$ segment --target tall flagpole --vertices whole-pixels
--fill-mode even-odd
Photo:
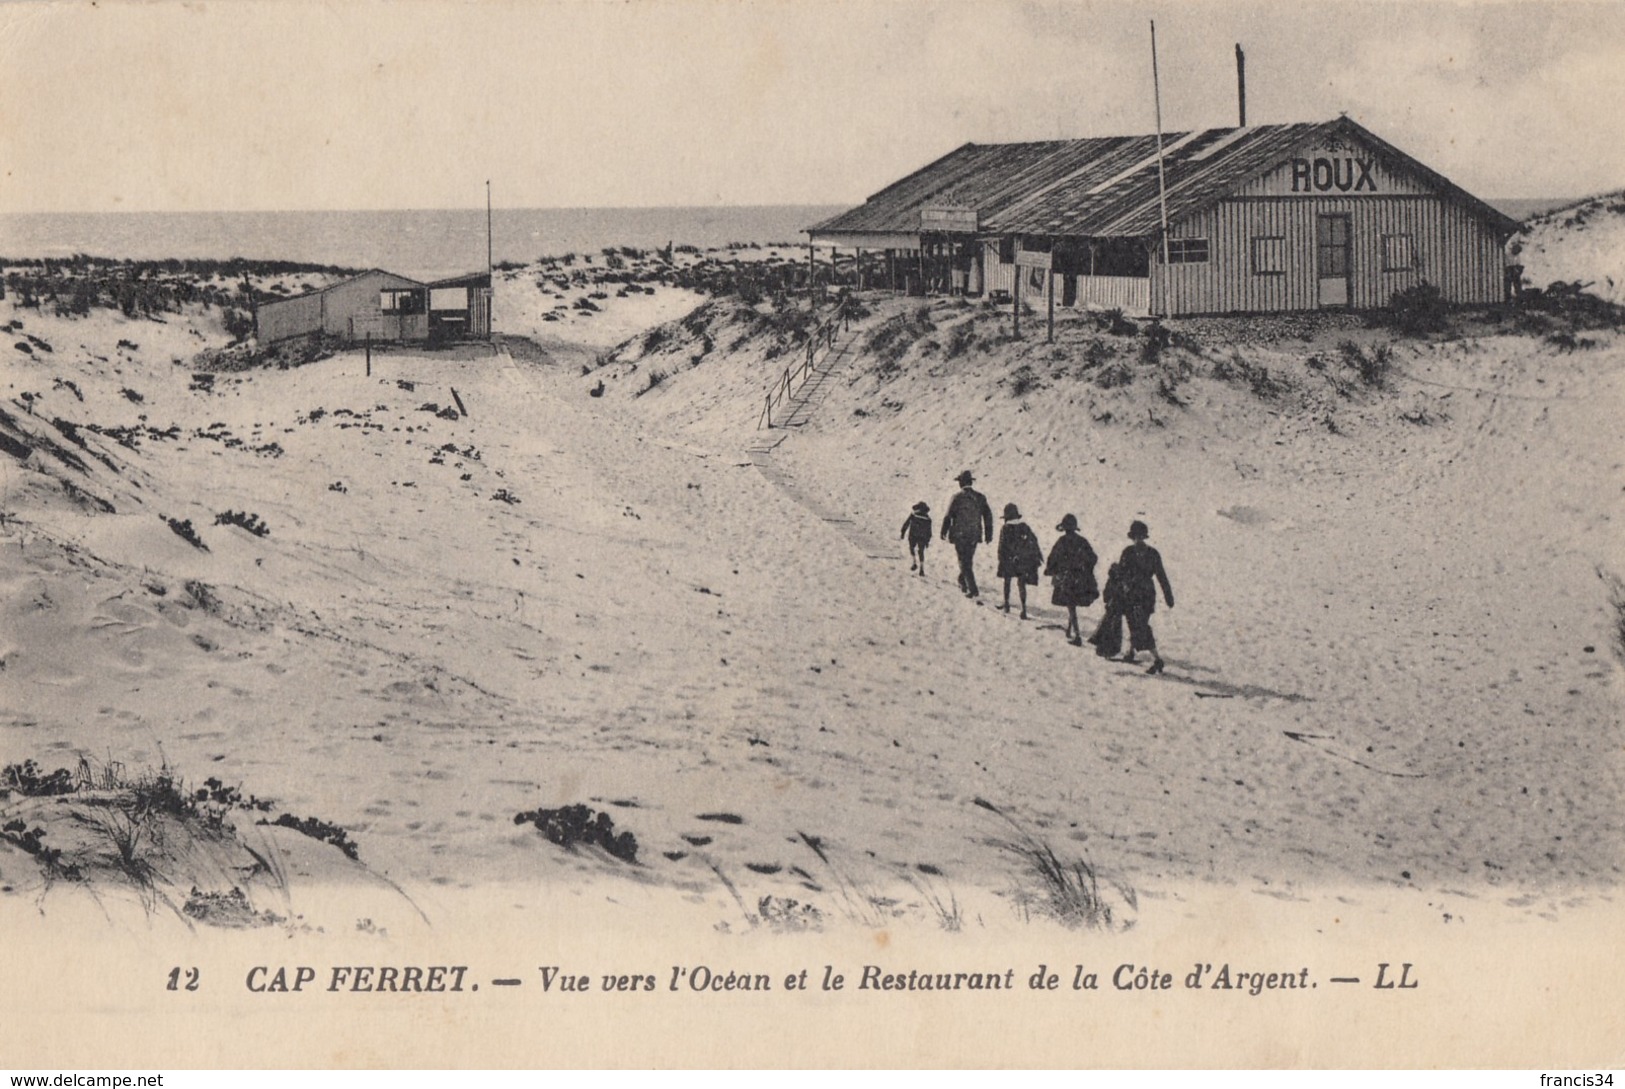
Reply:
[[[1163,154],[1162,122],[1160,104],[1160,85],[1158,74],[1155,29],[1154,19],[1150,23],[1156,127],[1157,156],[1162,245],[1165,278],[1169,262],[1169,250],[1165,170]]]
[[[489,336],[491,329],[495,327],[492,319],[494,296],[494,273],[492,235],[491,184],[488,178],[487,183],[487,221],[488,261],[487,330]]]

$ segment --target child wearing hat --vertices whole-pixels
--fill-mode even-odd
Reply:
[[[1021,608],[1020,619],[1027,619],[1026,602],[1026,586],[1037,584],[1039,567],[1043,560],[1042,549],[1034,533],[1024,522],[1016,504],[1010,503],[1004,507],[1002,519],[1005,523],[1000,532],[998,548],[998,577],[1003,579],[1004,602],[1001,609],[1007,613],[1010,609],[1010,592],[1012,580],[1017,584]]]
[[[925,555],[932,538],[933,527],[928,504],[923,501],[915,503],[903,525],[899,538],[907,538],[911,562],[910,571],[917,571],[922,578],[925,574]]]
[[[1052,547],[1043,572],[1052,579],[1052,604],[1065,607],[1068,612],[1066,637],[1074,646],[1082,643],[1077,608],[1090,606],[1099,595],[1095,574],[1097,557],[1090,544],[1079,532],[1077,518],[1068,512],[1056,528],[1062,535]]]

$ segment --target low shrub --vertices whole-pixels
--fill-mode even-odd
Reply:
[[[261,520],[257,514],[239,511],[229,510],[217,514],[214,524],[219,525],[225,524],[236,525],[258,537],[268,536],[270,532],[269,527]]]
[[[1343,340],[1337,347],[1344,364],[1355,370],[1363,383],[1375,389],[1387,385],[1394,368],[1392,346],[1385,344],[1376,346],[1368,353],[1352,340]]]
[[[572,851],[577,844],[600,847],[613,857],[632,864],[637,861],[638,844],[634,835],[629,831],[615,832],[613,817],[579,803],[558,808],[523,811],[514,816],[515,825],[533,824],[551,843]]]
[[[273,821],[261,820],[258,824],[289,828],[309,837],[333,845],[352,860],[359,860],[358,846],[341,826],[313,817],[300,818],[284,812]]]
[[[42,774],[39,766],[33,759],[27,759],[21,764],[6,765],[0,773],[0,787],[30,797],[63,795],[74,792],[77,788],[72,775],[66,768],[59,768],[48,774]]]
[[[1015,370],[1010,377],[1010,389],[1011,395],[1017,398],[1023,397],[1036,390],[1043,388],[1038,378],[1030,366],[1024,364]]]
[[[1156,365],[1172,342],[1172,336],[1169,330],[1154,319],[1145,329],[1145,338],[1141,345],[1139,352],[1140,361],[1147,365]]]
[[[180,520],[159,515],[174,533],[190,544],[196,549],[207,552],[209,548],[198,535],[190,520]]]
[[[1394,292],[1391,297],[1385,315],[1389,324],[1407,335],[1417,336],[1443,331],[1447,326],[1450,306],[1437,286],[1424,281],[1414,286]]]

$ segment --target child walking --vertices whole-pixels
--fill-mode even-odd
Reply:
[[[1052,547],[1044,571],[1052,580],[1052,604],[1066,607],[1068,614],[1066,637],[1074,646],[1082,643],[1077,608],[1090,606],[1099,595],[1094,571],[1098,559],[1088,541],[1078,532],[1078,519],[1068,512],[1056,528],[1062,535]]]
[[[926,551],[932,539],[932,522],[928,505],[922,501],[914,505],[910,514],[903,525],[900,537],[907,539],[911,561],[910,570],[918,573],[922,578],[925,574],[925,563]]]
[[[998,546],[998,577],[1003,579],[1004,601],[1001,609],[1007,613],[1010,609],[1010,592],[1012,580],[1017,584],[1021,606],[1020,619],[1027,620],[1026,601],[1026,586],[1038,584],[1038,569],[1043,561],[1042,549],[1033,532],[1024,522],[1017,506],[1012,502],[1004,507],[1003,516],[1004,525],[1001,529]]]

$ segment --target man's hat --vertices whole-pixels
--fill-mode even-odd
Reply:
[[[927,503],[923,501],[915,503],[912,509],[914,512],[924,514],[929,513],[929,507]]]
[[[1065,532],[1078,529],[1079,524],[1077,519],[1073,514],[1067,513],[1056,527],[1057,531]]]
[[[1143,521],[1136,520],[1131,523],[1128,532],[1128,537],[1132,539],[1139,540],[1146,539],[1149,535],[1149,530],[1147,526]]]
[[[969,470],[964,470],[955,478],[956,482],[963,486],[969,486],[973,481],[973,477]]]
[[[1002,518],[1006,521],[1018,520],[1022,517],[1016,504],[1012,503],[1005,504]]]

